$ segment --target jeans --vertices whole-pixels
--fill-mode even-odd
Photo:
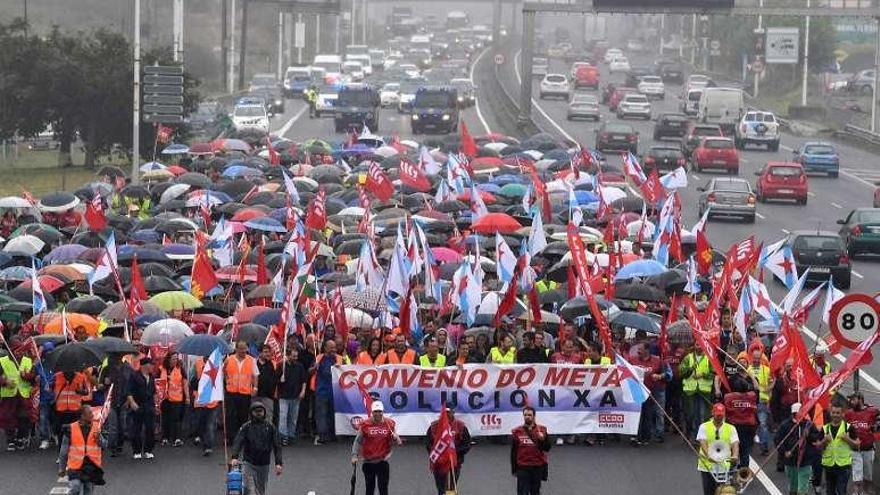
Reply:
[[[133,421],[132,440],[133,454],[152,453],[155,442],[155,425],[156,415],[154,410],[149,410],[145,408],[132,412]]]
[[[300,399],[296,398],[294,399],[279,399],[279,432],[284,440],[290,440],[296,438],[298,414],[299,416]]]
[[[270,465],[260,466],[253,465],[247,462],[242,462],[242,470],[244,485],[244,493],[247,495],[265,495],[269,475]]]
[[[739,439],[739,467],[748,467],[749,463],[749,458],[753,447],[755,434],[756,430],[756,426],[748,425],[734,425]]]
[[[847,487],[850,476],[850,466],[825,466],[827,495],[847,495]]]
[[[688,435],[695,438],[701,424],[707,419],[708,411],[708,400],[698,392],[691,395],[685,395],[685,399],[687,408],[687,419],[689,428]]]
[[[109,445],[113,451],[120,452],[123,448],[128,430],[126,427],[129,412],[127,408],[121,405],[112,407],[110,416],[115,423],[116,427],[111,430],[111,434],[109,437]]]
[[[665,431],[665,421],[664,412],[666,405],[666,389],[658,389],[651,392],[655,400],[651,402],[653,413],[653,431],[655,439],[660,439],[664,437]]]
[[[220,408],[219,406],[214,408],[207,408],[205,407],[195,408],[195,415],[197,419],[197,434],[201,439],[203,449],[213,449],[217,428],[217,420]]]
[[[362,469],[365,479],[365,495],[374,495],[378,483],[379,495],[388,495],[388,488],[390,477],[390,467],[387,461],[382,461],[378,462],[363,462]]]
[[[769,405],[765,402],[759,402],[757,407],[758,425],[757,433],[762,449],[769,449]]]
[[[39,410],[38,430],[40,441],[48,441],[52,435],[51,425],[52,403],[41,403]]]
[[[516,472],[517,484],[517,495],[540,495],[541,486],[543,475],[543,466],[525,466],[523,467],[518,467]]]
[[[92,495],[94,489],[94,485],[90,482],[84,482],[79,479],[71,479],[68,481],[69,495]]]
[[[328,440],[334,436],[334,410],[332,397],[315,396],[315,417],[318,436],[323,440]]]

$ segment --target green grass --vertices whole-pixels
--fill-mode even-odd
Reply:
[[[59,190],[72,191],[95,179],[95,171],[81,166],[65,167],[58,167],[58,150],[36,151],[30,151],[22,146],[18,156],[14,159],[10,156],[4,158],[0,155],[0,196],[18,195],[25,189],[37,197]],[[74,163],[82,163],[83,158],[81,153],[74,152],[73,157]]]

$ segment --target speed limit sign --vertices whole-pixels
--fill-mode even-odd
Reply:
[[[829,316],[829,323],[830,329],[835,338],[845,347],[855,349],[858,345],[880,329],[880,303],[867,294],[848,294],[832,305]]]
[[[496,65],[500,65],[504,64],[505,60],[504,55],[500,53],[499,53],[494,56],[494,61]]]

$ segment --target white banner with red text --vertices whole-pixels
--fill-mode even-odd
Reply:
[[[425,368],[409,365],[366,366],[360,365],[335,366],[332,371],[336,434],[352,436],[367,413],[361,388],[369,392],[372,400],[381,400],[387,417],[395,420],[399,435],[420,436],[425,434],[430,424],[437,419],[443,403],[450,403],[455,409],[456,417],[465,423],[473,436],[508,435],[512,429],[522,423],[522,408],[528,405],[536,409],[538,422],[546,426],[551,434],[614,433],[632,435],[637,433],[641,409],[638,399],[643,370],[635,369],[636,379],[623,367],[613,365],[593,366],[562,364],[533,364],[513,365],[467,364],[459,367]]]

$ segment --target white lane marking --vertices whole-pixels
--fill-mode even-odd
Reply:
[[[876,185],[856,175],[845,170],[840,170],[839,173],[843,175],[853,179],[873,189],[877,186]]]
[[[840,205],[834,202],[830,202],[830,204],[834,207],[838,209],[842,209],[843,207]]]
[[[298,112],[291,117],[277,133],[279,135],[283,138],[293,125],[305,112],[308,108],[308,106],[303,106]]]
[[[573,143],[577,143],[577,141],[569,134],[546,113],[536,99],[531,97],[532,106],[560,132],[560,134]],[[522,87],[522,81],[519,69],[519,63],[521,52],[518,50],[514,60],[514,67],[515,73],[519,86]]]
[[[478,117],[484,129],[486,134],[492,133],[491,132],[490,128],[480,109],[480,98],[475,98],[475,109]],[[471,66],[470,73],[469,77],[472,84],[474,83],[474,73],[476,65],[480,62],[481,58],[491,49],[487,47],[487,48],[482,51]]]
[[[49,494],[52,495],[67,495],[70,491],[69,487],[54,487],[50,490]]]
[[[58,478],[57,483],[66,483],[69,481],[67,476],[63,476]]]
[[[701,180],[699,176],[695,174],[691,174],[694,179],[699,181],[700,180]]]
[[[790,152],[794,151],[794,149],[790,147],[783,144],[780,144],[780,148],[786,151]]]
[[[764,487],[770,495],[783,495],[783,492],[778,488],[764,471],[763,469],[759,470],[760,465],[753,457],[749,457],[749,468],[756,473],[756,478]]]
[[[788,229],[782,228],[781,231],[785,234],[787,235],[791,233]]]
[[[864,279],[864,276],[858,272],[854,270],[851,270],[851,274],[854,276],[855,276],[860,279]]]
[[[815,193],[811,192],[812,191],[808,191],[808,193],[807,193],[809,197],[815,197]]]
[[[758,218],[762,219],[762,220],[766,218],[765,216],[761,214],[756,212],[755,214]]]

